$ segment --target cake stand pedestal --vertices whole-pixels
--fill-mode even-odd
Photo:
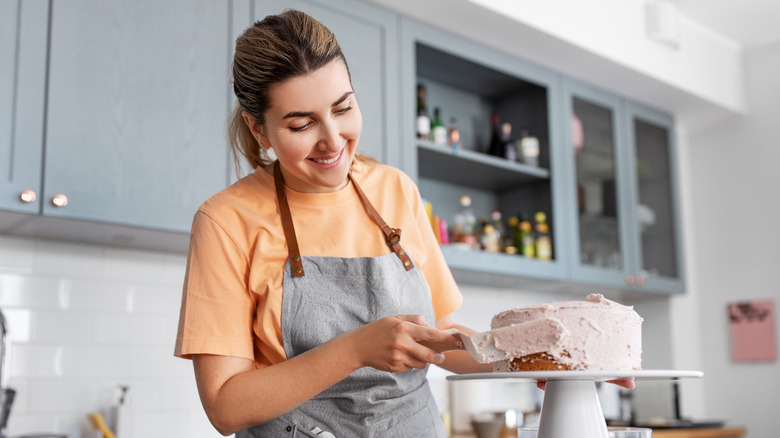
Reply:
[[[554,371],[505,372],[465,374],[446,376],[449,381],[468,380],[501,379],[536,381],[540,379],[546,380],[545,392],[537,438],[563,438],[567,437],[590,438],[608,438],[607,425],[600,405],[595,382],[606,381],[621,378],[633,378],[637,380],[674,380],[682,378],[700,378],[704,374],[699,371],[660,370],[608,371],[580,371],[562,370]]]

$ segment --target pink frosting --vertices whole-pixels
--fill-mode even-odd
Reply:
[[[585,301],[565,301],[512,309],[495,315],[491,323],[493,330],[517,325],[532,329],[527,332],[507,332],[507,336],[496,336],[495,346],[512,358],[543,351],[559,363],[567,365],[570,369],[611,370],[628,370],[641,369],[641,325],[643,320],[630,306],[626,306],[607,299],[601,294],[589,294]],[[497,362],[494,368],[498,371],[507,371],[510,359]],[[496,334],[506,332],[500,329]]]

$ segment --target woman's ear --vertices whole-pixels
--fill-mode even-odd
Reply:
[[[262,149],[267,150],[270,148],[270,143],[263,133],[262,125],[261,127],[250,114],[243,110],[242,115],[244,121],[250,130],[252,134]]]

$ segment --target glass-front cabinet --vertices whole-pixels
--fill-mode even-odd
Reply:
[[[572,281],[619,288],[674,293],[683,291],[675,171],[672,119],[664,114],[632,103],[612,94],[572,80],[565,80],[562,93],[564,101],[563,115],[568,124],[564,156],[571,180],[568,202],[568,230],[572,232],[572,250],[569,256]]]
[[[568,204],[569,230],[573,231],[573,247],[569,255],[573,277],[583,281],[601,284],[621,285],[628,274],[627,250],[630,230],[627,226],[629,219],[625,215],[626,184],[627,176],[621,166],[626,149],[621,146],[621,102],[618,97],[586,85],[566,80],[562,91],[565,101],[563,114],[570,127],[565,138],[565,156],[569,174],[573,179]]]
[[[673,119],[668,115],[631,102],[626,102],[627,142],[630,147],[625,168],[631,171],[629,201],[635,217],[631,224],[631,264],[629,268],[630,276],[626,278],[629,283],[633,280],[636,285],[651,290],[670,292],[684,292],[683,259],[679,194],[673,123]]]

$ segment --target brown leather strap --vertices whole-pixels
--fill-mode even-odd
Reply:
[[[392,228],[388,226],[375,209],[354,179],[350,172],[349,177],[364,207],[374,220],[380,227],[385,235],[387,246],[398,255],[407,271],[413,269],[414,265],[406,251],[400,246],[401,234],[401,229],[397,228]]]
[[[289,255],[294,277],[300,277],[305,276],[291,213],[284,189],[284,184],[279,163],[277,160],[274,164],[274,178],[278,204]],[[414,265],[408,254],[400,245],[401,235],[401,229],[389,227],[381,217],[353,178],[350,172],[349,177],[365,209],[385,234],[386,242],[390,249],[397,254],[407,271],[413,269]]]
[[[281,174],[280,165],[277,160],[274,165],[274,177],[277,199],[279,206],[283,229],[288,248],[289,255],[294,277],[300,277],[304,276],[304,272],[299,248],[290,211],[285,192],[283,179]]]

